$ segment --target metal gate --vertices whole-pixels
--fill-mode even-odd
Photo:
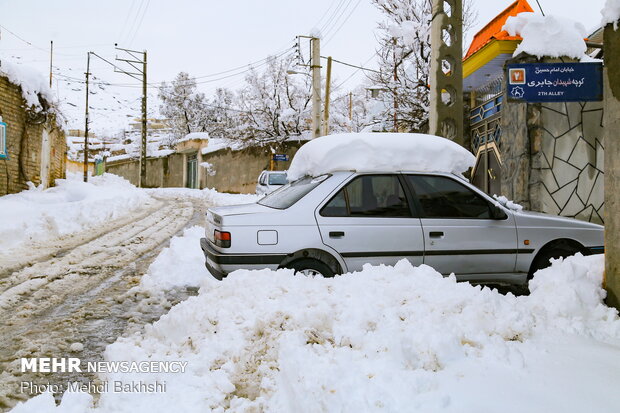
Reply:
[[[187,188],[197,188],[197,154],[192,154],[187,156],[186,185]]]
[[[470,119],[472,150],[476,157],[476,162],[472,172],[472,183],[490,195],[497,194],[499,195],[501,191],[501,170],[502,160],[500,151],[501,147],[501,111],[503,100],[503,94],[499,94],[485,101],[470,112]]]

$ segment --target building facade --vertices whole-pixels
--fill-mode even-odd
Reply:
[[[29,106],[23,96],[21,86],[12,82],[0,72],[0,196],[28,189],[28,182],[46,188],[54,185],[55,179],[65,178],[65,164],[66,144],[63,131],[56,123],[55,115],[49,111],[48,102],[39,96],[40,108]]]
[[[504,195],[530,210],[571,217],[598,223],[604,222],[603,175],[604,171],[603,108],[602,102],[560,102],[538,103],[510,102],[506,97],[505,66],[511,63],[570,63],[571,59],[540,59],[523,54],[513,59],[513,54],[521,39],[509,36],[502,28],[508,18],[522,12],[533,12],[526,0],[517,0],[477,33],[464,59],[464,88],[469,115],[466,119],[466,132],[471,142],[471,149],[476,157],[476,164],[472,172],[472,182],[489,194]]]

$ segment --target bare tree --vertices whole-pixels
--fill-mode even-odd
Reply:
[[[190,77],[188,73],[184,72],[180,72],[170,84],[163,82],[159,90],[159,97],[162,103],[160,106],[160,113],[169,120],[173,134],[173,141],[167,143],[170,145],[187,134],[194,132],[203,132],[207,130],[204,118],[206,110],[205,101],[205,95],[196,91],[197,88],[195,79]]]
[[[268,63],[266,68],[261,72],[252,69],[246,77],[246,85],[238,92],[238,104],[241,111],[239,114],[240,124],[237,130],[239,139],[247,145],[257,144],[262,145],[269,142],[279,143],[290,137],[299,136],[304,136],[310,133],[310,83],[308,77],[295,77],[287,75],[286,71],[290,64],[290,59],[278,59],[274,57]]]
[[[387,19],[380,23],[381,35],[379,39],[380,45],[377,52],[379,56],[379,73],[370,76],[375,88],[381,90],[381,98],[383,102],[383,121],[380,126],[384,130],[393,130],[413,132],[425,131],[427,127],[430,91],[429,86],[431,50],[430,37],[430,28],[432,13],[432,0],[372,0],[373,4],[381,10]],[[476,19],[476,15],[470,0],[465,0],[463,5],[464,33],[468,30]]]

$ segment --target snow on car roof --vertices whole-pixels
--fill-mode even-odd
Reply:
[[[346,133],[325,136],[314,139],[302,146],[295,155],[288,171],[288,178],[293,181],[307,175],[314,176],[337,171],[350,170],[361,172],[395,172],[404,170],[426,172],[442,172],[460,174],[474,166],[475,158],[467,149],[447,139],[432,135],[408,133]]]

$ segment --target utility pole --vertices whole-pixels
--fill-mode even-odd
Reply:
[[[432,0],[431,43],[430,96],[430,103],[429,124],[430,134],[446,137],[462,145],[464,144],[463,107],[462,46],[462,0]],[[450,6],[449,12],[444,8],[446,3]]]
[[[620,119],[618,115],[620,111],[620,30],[614,30],[614,24],[610,23],[604,27],[604,67],[603,71],[604,85],[604,106],[603,131],[605,147],[604,158],[605,234],[605,273],[604,286],[607,291],[606,304],[620,310],[620,223],[618,219],[620,212],[620,193],[617,189],[620,184],[620,142],[616,133],[620,128]]]
[[[330,94],[331,71],[332,65],[332,58],[330,55],[327,59],[326,87],[325,88],[325,97],[323,127],[323,136],[329,135],[329,116]]]
[[[85,75],[86,77],[85,87],[86,91],[85,118],[84,146],[84,166],[83,170],[84,174],[83,178],[84,182],[88,182],[88,143],[89,121],[89,80],[90,52],[87,52],[87,67]]]
[[[352,92],[350,92],[349,95],[349,122],[350,120],[349,128],[349,132],[352,132],[352,96]]]
[[[50,81],[49,85],[51,89],[52,87],[52,73],[53,65],[53,41],[50,41],[50,75],[49,73]]]
[[[315,37],[310,37],[311,47],[312,94],[312,139],[321,136],[321,76],[320,71],[321,67],[320,62],[320,39]]]
[[[142,144],[141,152],[140,173],[140,187],[146,187],[146,170],[147,164],[146,160],[147,152],[147,53],[148,52],[144,51],[143,72],[143,85],[142,114],[142,128],[141,132]]]
[[[141,51],[143,52],[121,48],[115,44],[116,49],[126,52],[132,59],[122,59],[117,57],[116,60],[127,63],[137,72],[129,72],[121,69],[114,65],[115,72],[123,73],[142,82],[142,90],[143,94],[142,98],[141,139],[140,174],[139,186],[143,188],[146,186],[147,146],[147,51]],[[136,55],[142,55],[141,58]]]

